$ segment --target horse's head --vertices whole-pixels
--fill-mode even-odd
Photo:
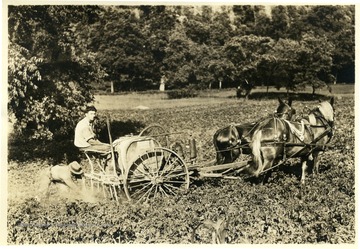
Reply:
[[[235,147],[241,142],[239,135],[239,134],[235,126],[236,125],[231,124],[231,125],[223,128],[217,131],[214,135],[213,140],[214,144],[217,154],[217,163],[220,164],[232,162],[236,160],[236,159],[240,154],[240,149]]]
[[[291,120],[292,116],[296,113],[295,109],[293,109],[291,105],[292,105],[292,100],[289,96],[288,103],[285,103],[282,99],[278,98],[279,104],[279,105],[276,111],[276,115],[278,118],[282,118],[287,120]]]
[[[322,115],[325,120],[332,126],[332,125],[334,121],[334,99],[333,97],[329,100],[331,101],[324,101],[320,102],[317,108],[317,109]]]

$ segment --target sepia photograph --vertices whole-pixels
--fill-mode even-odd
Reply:
[[[1,118],[2,122],[1,215],[5,230],[1,232],[0,244],[16,246],[61,244],[164,245],[234,245],[242,247],[257,245],[345,245],[355,249],[357,243],[356,229],[358,223],[355,192],[355,87],[355,10],[359,10],[355,3],[307,3],[301,4],[281,2],[191,2],[103,1],[55,2],[49,1],[27,2],[7,0],[3,4]]]

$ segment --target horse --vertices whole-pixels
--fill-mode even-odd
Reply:
[[[253,160],[248,172],[257,177],[261,173],[283,163],[288,158],[300,158],[302,167],[301,179],[301,183],[305,185],[305,176],[308,165],[308,161],[313,161],[313,173],[318,175],[319,167],[319,156],[325,150],[325,146],[331,139],[333,135],[334,117],[334,98],[331,98],[330,101],[321,101],[317,107],[310,111],[308,116],[297,121],[289,121],[277,118],[269,118],[256,128],[253,135],[253,139],[250,145],[252,149],[252,156]],[[274,166],[275,160],[280,160],[280,163]]]
[[[241,154],[251,154],[251,150],[248,145],[251,140],[253,133],[255,129],[264,119],[257,120],[259,121],[240,124],[231,124],[216,131],[213,137],[213,142],[216,152],[216,165],[222,164],[231,163],[235,161]],[[278,97],[279,105],[276,111],[275,116],[281,119],[285,119],[290,120],[296,112],[291,106],[292,104],[292,99],[290,98],[288,99],[288,103],[286,103]]]

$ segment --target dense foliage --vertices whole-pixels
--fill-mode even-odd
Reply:
[[[316,176],[310,174],[304,187],[300,186],[300,165],[297,159],[272,173],[268,182],[263,184],[252,180],[218,180],[214,179],[192,180],[188,194],[151,199],[146,203],[132,204],[123,199],[120,204],[100,198],[96,203],[70,199],[61,199],[54,191],[47,201],[36,199],[36,176],[39,171],[47,166],[45,162],[17,164],[12,161],[9,166],[8,244],[69,243],[215,243],[213,234],[220,235],[220,242],[233,243],[273,243],[290,244],[325,243],[332,244],[355,243],[355,217],[354,108],[354,98],[337,98],[335,104],[335,122],[336,128],[332,143],[333,147],[328,149],[320,160],[320,174]],[[249,100],[232,102],[226,105],[211,104],[182,108],[147,110],[122,110],[112,114],[114,123],[122,121],[123,127],[129,123],[136,124],[141,120],[146,125],[156,122],[173,131],[185,131],[183,135],[174,135],[176,139],[186,140],[191,136],[197,140],[199,160],[210,160],[214,157],[211,138],[217,128],[232,122],[248,122],[272,112],[277,104],[276,100],[257,101]],[[316,107],[316,102],[296,102],[292,104],[300,116],[305,106]]]
[[[83,106],[94,99],[90,90],[90,83],[101,79],[104,74],[93,53],[88,50],[84,41],[80,40],[76,31],[80,22],[84,26],[90,23],[84,11],[90,8],[77,7],[53,6],[9,6],[9,57],[8,70],[9,109],[10,115],[14,115],[16,131],[23,131],[24,138],[41,139],[49,139],[61,136],[66,136],[69,132],[69,128],[74,126],[80,115]]]
[[[282,87],[292,90],[300,89],[307,85],[313,86],[313,91],[337,80],[354,83],[354,14],[355,10],[354,6],[261,6],[257,5],[211,6],[164,6],[160,5],[146,6],[104,6],[88,5],[82,6],[60,5],[21,5],[8,7],[9,55],[9,112],[15,116],[15,128],[25,133],[28,138],[51,138],[69,134],[80,115],[80,107],[92,100],[91,87],[111,91],[157,89],[161,78],[166,78],[166,89],[182,88],[189,85],[195,85],[199,88],[235,87],[245,80],[252,84]]]
[[[186,98],[190,98],[197,97],[198,95],[197,89],[193,86],[189,86],[179,89],[171,90],[167,91],[167,95],[169,99],[175,99]]]

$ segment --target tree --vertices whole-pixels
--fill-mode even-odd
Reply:
[[[328,37],[328,39],[334,46],[332,58],[333,58],[333,66],[332,71],[335,76],[335,82],[337,81],[338,73],[344,71],[349,71],[352,77],[346,76],[349,78],[350,82],[354,80],[355,42],[355,5],[341,6],[321,5],[319,6],[315,6],[309,10],[309,14],[304,17],[304,22],[307,32],[311,32]]]
[[[335,30],[336,32],[328,36],[330,41],[334,44],[334,49],[332,57],[333,59],[333,67],[332,71],[335,77],[335,82],[337,82],[339,73],[348,74],[342,77],[349,82],[354,82],[355,62],[355,10],[353,5],[351,6],[337,6],[339,7],[334,13],[334,20],[336,21],[338,29]]]
[[[304,34],[302,39],[300,43],[300,48],[298,52],[298,58],[299,72],[295,73],[294,81],[298,88],[301,88],[307,85],[312,86],[312,94],[314,95],[316,90],[321,88],[334,81],[335,77],[331,73],[331,69],[333,65],[332,60],[332,56],[334,48],[333,44],[324,36],[320,37],[315,35],[311,34]]]
[[[234,75],[235,77],[237,71],[232,62],[226,59],[223,59],[219,58],[217,59],[213,59],[208,62],[208,68],[209,69],[204,72],[209,72],[211,76],[211,80],[209,86],[210,89],[211,87],[211,83],[215,81],[219,83],[219,88],[221,88],[222,84],[222,82],[234,82]]]
[[[296,83],[294,79],[296,73],[301,72],[301,66],[298,62],[298,51],[300,50],[300,46],[299,42],[289,39],[279,39],[275,44],[271,53],[274,58],[273,63],[274,61],[276,69],[273,74],[274,80],[274,86],[278,89],[285,87],[288,91],[292,90],[296,90]]]
[[[209,44],[210,38],[210,26],[206,23],[205,23],[200,20],[188,20],[185,24],[185,28],[186,34],[191,40],[199,44]]]
[[[254,34],[258,36],[267,37],[271,37],[272,33],[271,19],[269,15],[265,12],[265,7],[263,6],[254,6],[254,19],[253,28],[254,29],[250,30],[249,34]]]
[[[262,55],[259,59],[257,66],[257,71],[258,71],[256,79],[257,82],[261,82],[265,84],[267,88],[267,93],[268,91],[270,86],[276,85],[277,81],[275,74],[276,70],[278,70],[278,65],[277,58],[273,55],[272,51],[268,51],[267,53]]]
[[[311,34],[304,34],[302,39],[300,42],[287,39],[280,39],[275,45],[272,54],[276,60],[273,61],[276,63],[276,69],[273,75],[276,81],[275,83],[277,88],[285,87],[288,91],[291,90],[303,89],[307,85],[312,87],[314,94],[317,89],[322,87],[329,83],[333,80],[333,76],[331,75],[332,59],[331,57],[333,49],[332,44],[324,37],[315,36]]]
[[[280,39],[281,38],[287,38],[287,35],[289,28],[290,19],[288,15],[287,7],[285,6],[279,5],[281,6],[275,6],[271,11],[272,18],[271,25],[271,37],[276,40]]]
[[[89,53],[86,47],[81,40],[77,40],[73,28],[77,24],[86,26],[95,16],[95,9],[79,6],[9,6],[9,58],[8,65],[9,113],[14,115],[16,119],[14,126],[15,130],[25,135],[31,139],[50,139],[55,137],[64,136],[72,132],[75,123],[78,119],[82,110],[81,109],[85,104],[92,101],[93,97],[89,90],[90,82],[98,80],[103,75],[97,64],[93,53]]]
[[[287,11],[288,17],[289,27],[287,31],[286,37],[290,39],[298,41],[301,40],[302,36],[303,33],[307,32],[307,28],[306,28],[308,24],[304,21],[310,10],[312,10],[309,8],[311,7],[298,5],[299,6],[293,6],[289,5],[291,6],[287,6]]]
[[[168,8],[164,6],[140,6],[140,10],[144,13],[140,15],[142,24],[142,32],[147,42],[147,46],[146,49],[153,55],[149,59],[151,60],[150,63],[154,63],[154,68],[151,69],[152,73],[151,77],[154,82],[159,81],[164,74],[164,70],[163,61],[166,55],[165,50],[169,41],[169,36],[170,32],[174,29],[176,22],[176,16],[173,11]]]
[[[247,80],[249,82],[254,83],[254,82],[259,84],[263,78],[258,76],[263,72],[259,72],[258,65],[272,48],[274,42],[271,38],[267,37],[260,37],[253,35],[247,35],[249,36],[233,37],[224,47],[224,53],[237,69],[236,78],[241,81]]]
[[[213,15],[213,19],[209,26],[210,30],[210,35],[211,45],[215,46],[224,46],[225,43],[232,37],[233,29],[232,25],[231,25],[229,9],[225,7],[224,7],[220,11],[216,11]]]
[[[190,52],[192,51],[191,47],[194,46],[194,42],[187,38],[183,27],[181,24],[177,24],[175,29],[172,32],[169,37],[169,41],[168,45],[165,50],[166,55],[163,62],[164,64],[164,70],[167,78],[171,79],[169,83],[170,88],[177,88],[188,85],[190,77],[194,75],[193,71],[194,67],[192,59],[193,61],[194,55]]]
[[[164,73],[162,64],[165,57],[165,49],[168,42],[168,34],[175,24],[175,16],[164,6],[102,6],[99,21],[90,26],[87,34],[92,41],[92,50],[97,53],[97,58],[108,74],[107,80],[116,85],[118,89],[125,90],[142,90],[151,88],[160,82],[160,78]]]
[[[137,88],[148,79],[152,80],[152,73],[153,65],[150,52],[148,48],[149,45],[140,26],[140,16],[137,9],[121,6],[103,6],[101,9],[101,17],[99,21],[90,26],[86,32],[81,34],[84,39],[89,39],[92,51],[96,52],[98,61],[106,71],[108,76],[107,79],[111,82],[117,84],[119,89],[128,90]],[[127,78],[127,83],[121,80]],[[147,86],[142,86],[146,88]]]

